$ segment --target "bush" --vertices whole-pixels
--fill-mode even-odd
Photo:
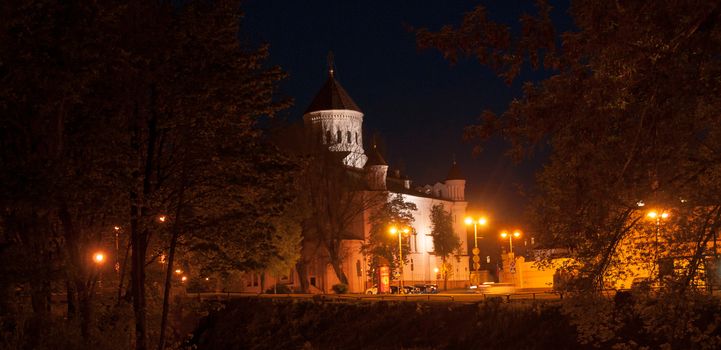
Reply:
[[[337,294],[344,294],[348,292],[348,285],[341,283],[340,283],[332,286],[333,291]]]
[[[272,286],[265,291],[266,294],[289,294],[293,293],[293,292],[288,285],[282,284],[276,284],[278,285]]]

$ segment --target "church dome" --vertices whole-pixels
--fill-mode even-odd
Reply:
[[[310,105],[304,113],[305,114],[316,111],[329,110],[350,110],[360,112],[362,112],[355,102],[351,98],[343,87],[338,82],[334,77],[333,70],[331,70],[328,78],[315,97]]]

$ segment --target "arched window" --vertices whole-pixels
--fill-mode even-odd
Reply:
[[[328,130],[326,132],[326,144],[330,144],[332,142],[331,137],[331,132],[332,131]]]
[[[350,145],[351,141],[351,132],[349,131],[346,132],[347,143],[349,143]]]
[[[355,143],[358,144],[359,144],[358,139],[358,134],[359,133],[355,132]]]
[[[337,132],[337,143],[342,143],[342,133],[339,129]]]

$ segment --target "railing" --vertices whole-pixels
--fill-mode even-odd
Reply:
[[[196,298],[199,300],[228,300],[236,298],[257,298],[278,300],[291,299],[298,299],[313,300],[327,302],[364,302],[387,301],[420,302],[418,301],[431,302],[476,302],[489,300],[495,298],[499,298],[506,302],[523,301],[537,301],[558,300],[562,297],[557,293],[553,291],[535,291],[533,292],[501,293],[496,294],[488,293],[484,294],[480,293],[458,294],[379,294],[375,295],[361,294],[267,294],[232,292],[210,292],[188,293],[188,297]]]

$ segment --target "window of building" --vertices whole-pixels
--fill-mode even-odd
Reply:
[[[342,143],[342,133],[339,129],[337,132],[337,143]]]
[[[260,276],[254,272],[246,277],[246,286],[249,287],[256,287],[260,285]]]
[[[351,141],[351,132],[349,131],[346,132],[347,143],[349,143],[350,145]]]
[[[359,144],[358,139],[358,134],[359,133],[355,132],[355,143],[358,144]]]
[[[358,277],[362,277],[362,271],[361,264],[360,260],[357,260],[356,263],[356,269],[357,275]]]
[[[332,142],[331,137],[331,132],[332,131],[328,130],[326,132],[326,144],[330,144]]]

